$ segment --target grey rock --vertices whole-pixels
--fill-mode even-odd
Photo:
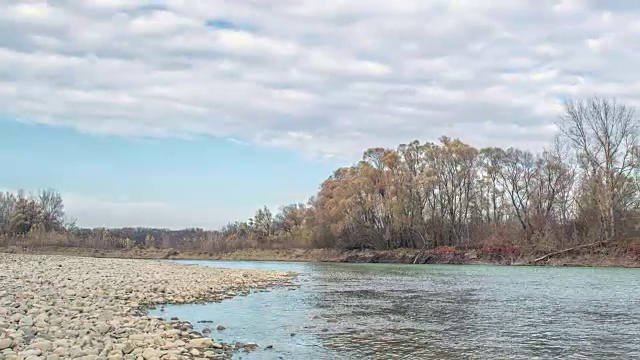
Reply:
[[[98,332],[100,334],[106,334],[111,328],[109,324],[102,322],[103,323],[98,323],[96,326],[96,332]]]
[[[163,355],[162,351],[156,350],[158,349],[149,348],[147,349],[145,349],[142,355],[145,360],[158,359]]]
[[[25,316],[20,319],[19,324],[21,326],[33,326],[34,322],[32,317],[28,316]]]
[[[13,341],[10,339],[6,339],[6,338],[4,339],[0,339],[0,350],[3,350],[8,348],[12,346]]]
[[[32,348],[47,352],[52,350],[53,349],[53,345],[51,342],[47,341],[41,341],[33,343],[31,345]]]
[[[135,347],[131,342],[127,342],[123,348],[122,351],[124,354],[128,354],[134,351],[132,350],[135,350]]]
[[[38,356],[42,354],[42,351],[39,349],[29,349],[22,352],[22,355],[29,356],[33,355]]]
[[[60,355],[60,356],[64,356],[68,354],[68,352],[66,348],[62,347],[58,347],[53,350],[53,354]]]
[[[213,341],[211,339],[207,338],[198,338],[196,339],[192,339],[189,343],[190,346],[196,348],[208,348],[212,346],[213,345]]]

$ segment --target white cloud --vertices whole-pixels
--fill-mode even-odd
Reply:
[[[224,226],[229,219],[243,220],[251,215],[254,209],[242,208],[228,206],[223,209],[208,208],[196,208],[192,205],[184,206],[162,202],[144,201],[137,201],[126,199],[100,198],[84,194],[70,193],[63,193],[62,196],[64,200],[65,210],[69,217],[78,219],[78,226],[83,227],[153,227],[160,228],[181,229],[186,227],[217,228]]]
[[[386,2],[327,0],[192,0],[155,0],[142,3],[122,0],[0,2],[0,68],[11,70],[0,73],[0,108],[24,120],[70,127],[89,132],[136,136],[183,136],[213,134],[243,142],[288,148],[311,156],[356,158],[366,146],[392,146],[415,139],[434,140],[443,135],[458,136],[474,145],[525,146],[538,149],[549,141],[562,98],[600,93],[636,105],[640,81],[634,68],[640,54],[634,44],[640,40],[640,6],[601,0],[405,1]]]
[[[50,6],[46,3],[24,3],[22,4],[17,4],[13,9],[12,15],[19,19],[19,20],[27,22],[32,21],[44,21],[48,19],[52,11]]]
[[[130,30],[132,33],[147,34],[161,34],[172,33],[184,28],[203,26],[202,24],[194,19],[180,16],[168,11],[155,11],[133,19],[130,23]]]
[[[587,39],[586,42],[587,46],[593,51],[597,53],[598,52],[606,51],[608,47],[612,46],[612,41],[611,37],[599,37],[597,38],[591,39]]]

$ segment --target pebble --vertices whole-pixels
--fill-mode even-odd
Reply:
[[[33,325],[33,321],[32,317],[28,316],[23,316],[19,321],[19,325],[22,326],[31,326]]]
[[[53,345],[51,342],[47,341],[43,341],[39,342],[36,342],[31,344],[31,347],[35,349],[38,349],[42,351],[51,351],[53,347]]]
[[[13,340],[9,339],[0,339],[0,350],[3,350],[8,348],[12,346]]]
[[[208,348],[213,346],[213,342],[211,339],[207,338],[198,338],[190,341],[189,344],[191,347],[198,348]]]
[[[105,334],[110,331],[110,325],[106,323],[102,322],[100,323],[98,323],[96,327],[96,331],[100,334],[104,335]]]

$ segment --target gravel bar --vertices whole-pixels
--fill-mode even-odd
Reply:
[[[92,258],[46,255],[0,254],[0,359],[15,360],[46,360],[69,359],[106,360],[129,359],[133,360],[180,359],[228,359],[240,351],[249,351],[258,345],[228,344],[214,341],[192,330],[191,324],[174,319],[170,321],[146,315],[145,309],[159,304],[216,301],[246,293],[251,289],[288,284],[294,274],[283,272],[215,268],[162,261]]]

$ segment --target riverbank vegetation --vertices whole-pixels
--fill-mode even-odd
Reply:
[[[638,139],[639,123],[634,110],[611,99],[593,98],[566,102],[564,112],[558,123],[559,132],[553,144],[543,151],[535,153],[523,149],[490,147],[478,149],[458,139],[441,137],[438,142],[411,142],[394,148],[372,148],[365,151],[361,160],[351,166],[340,168],[321,184],[318,193],[306,203],[286,205],[274,213],[266,207],[257,210],[254,216],[246,221],[231,223],[219,230],[188,229],[178,230],[136,228],[112,229],[81,229],[65,226],[62,199],[54,192],[29,197],[23,194],[6,194],[0,197],[0,233],[5,244],[45,244],[109,249],[118,248],[148,247],[220,253],[246,249],[373,249],[377,250],[408,249],[445,253],[472,250],[486,259],[518,259],[526,257],[544,262],[544,255],[578,250],[585,251],[610,247],[636,258],[640,255],[640,234],[637,228],[640,218],[640,192]]]

